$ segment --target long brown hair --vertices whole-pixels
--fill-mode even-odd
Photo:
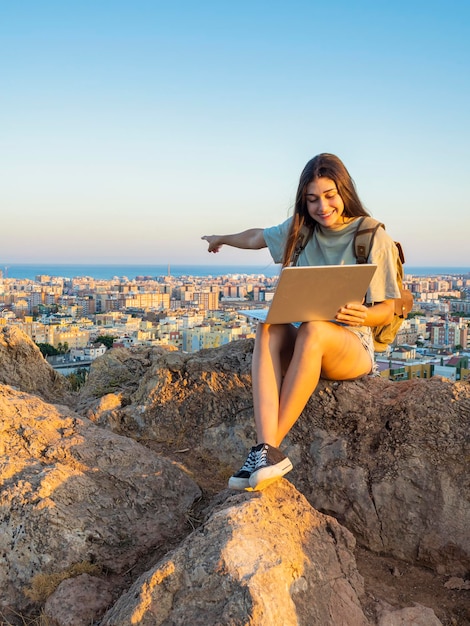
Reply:
[[[308,162],[301,173],[295,203],[294,212],[285,247],[283,259],[283,266],[289,265],[301,230],[304,225],[313,231],[318,223],[308,214],[306,200],[306,186],[317,178],[324,177],[333,180],[344,204],[344,216],[349,217],[364,216],[369,215],[360,200],[353,180],[345,166],[337,156],[327,153],[323,153],[316,156]]]

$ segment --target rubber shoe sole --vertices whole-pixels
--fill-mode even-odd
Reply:
[[[228,484],[228,488],[238,490],[245,490],[250,488],[249,478],[244,478],[233,476],[229,478]]]
[[[230,478],[228,482],[228,487],[237,490],[241,490],[250,489],[249,480],[251,474],[256,467],[257,457],[257,452],[263,448],[263,444],[259,444],[252,447],[242,467],[234,474]]]
[[[276,464],[262,467],[251,474],[249,481],[249,486],[252,490],[257,491],[262,490],[270,484],[278,480],[294,468],[290,460],[286,456],[283,460]]]

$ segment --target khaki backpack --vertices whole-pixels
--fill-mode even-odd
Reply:
[[[403,266],[405,259],[401,244],[399,242],[395,242],[398,251],[397,264],[397,283],[401,294],[400,298],[395,299],[395,308],[393,320],[387,325],[375,327],[372,329],[374,341],[374,347],[376,352],[382,352],[386,350],[388,345],[393,342],[400,327],[406,317],[411,310],[413,305],[413,296],[411,292],[403,286],[404,271]],[[367,263],[375,234],[380,227],[385,228],[384,224],[369,216],[365,216],[360,219],[355,235],[353,245],[357,263]]]

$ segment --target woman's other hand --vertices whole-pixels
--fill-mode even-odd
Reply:
[[[350,303],[339,309],[336,315],[335,319],[345,324],[353,326],[362,326],[366,325],[366,319],[368,314],[369,308],[361,304],[355,303]]]

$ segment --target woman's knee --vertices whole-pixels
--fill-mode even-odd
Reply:
[[[256,335],[256,344],[268,344],[272,345],[273,343],[282,346],[295,340],[296,331],[292,325],[282,324],[266,324],[260,323],[257,328]]]
[[[321,341],[328,333],[329,329],[329,323],[322,321],[313,321],[311,322],[307,322],[302,324],[299,329],[298,337],[301,341],[311,343],[317,343]]]
[[[257,334],[263,337],[280,336],[284,336],[286,333],[286,329],[287,325],[283,324],[273,324],[259,323],[257,327]]]

